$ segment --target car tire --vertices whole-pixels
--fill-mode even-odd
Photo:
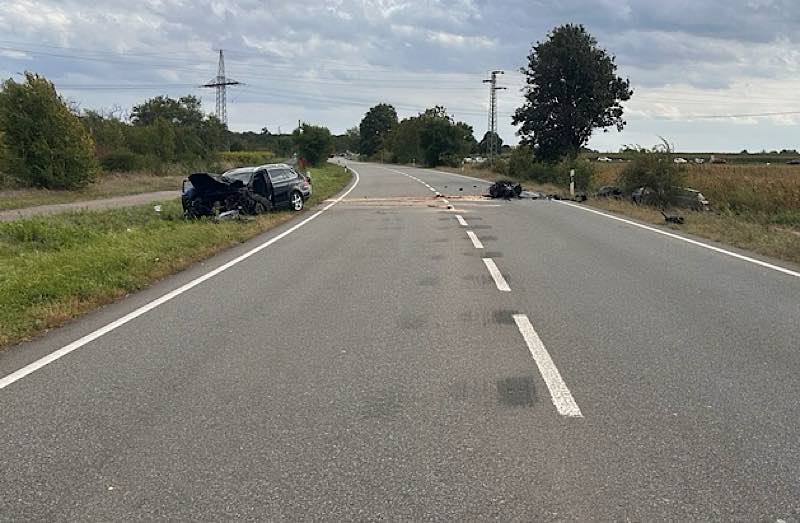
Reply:
[[[299,191],[293,191],[290,197],[290,206],[293,211],[298,212],[302,210],[304,206],[304,201],[302,195]]]

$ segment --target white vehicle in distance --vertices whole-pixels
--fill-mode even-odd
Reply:
[[[685,159],[680,157],[677,157],[673,160],[675,164],[686,164],[689,162]]]
[[[598,157],[597,160],[599,162],[608,163],[613,161],[611,158],[607,157]]]

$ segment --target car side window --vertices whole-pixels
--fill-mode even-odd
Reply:
[[[272,170],[268,171],[269,175],[270,178],[273,184],[278,183],[279,183],[285,180],[285,176],[282,169],[276,169],[276,170]]]
[[[280,182],[284,182],[296,179],[297,175],[289,169],[277,169],[270,171],[270,177],[273,181],[273,183]]]

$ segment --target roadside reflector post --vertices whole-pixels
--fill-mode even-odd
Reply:
[[[575,195],[575,170],[571,168],[570,173],[570,194],[573,198]]]

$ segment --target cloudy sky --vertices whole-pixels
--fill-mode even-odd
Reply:
[[[800,1],[796,0],[383,0],[258,1],[254,0],[0,0],[0,75],[7,79],[27,70],[47,75],[67,98],[85,108],[125,111],[138,101],[160,94],[175,96],[191,93],[202,97],[205,109],[214,111],[214,91],[196,87],[216,76],[217,51],[224,48],[228,75],[246,85],[229,90],[229,124],[234,130],[291,130],[299,119],[328,126],[337,133],[357,124],[371,104],[391,102],[403,117],[440,104],[474,127],[478,140],[486,130],[488,91],[481,82],[493,68],[507,71],[500,82],[509,89],[500,93],[500,134],[506,142],[517,142],[509,117],[521,103],[522,76],[518,73],[533,42],[544,39],[554,26],[569,22],[583,24],[617,60],[620,75],[630,78],[636,94],[627,105],[628,126],[624,132],[597,133],[589,145],[612,152],[625,144],[653,145],[663,135],[683,151],[725,151],[800,148]]]

